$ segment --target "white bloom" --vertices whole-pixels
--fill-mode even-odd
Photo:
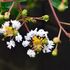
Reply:
[[[36,35],[36,36],[45,37],[47,36],[48,32],[43,30],[44,29],[39,29],[41,30],[37,31],[37,27],[35,30],[31,30],[28,34],[27,32],[27,36],[25,36],[26,41],[27,40],[31,40],[32,37]]]
[[[25,48],[26,47],[28,46],[30,42],[28,41],[23,41],[22,44]]]
[[[51,52],[52,48],[54,48],[53,44],[54,46],[53,41],[50,41],[49,39],[48,44],[49,45],[44,45],[43,52],[43,53],[47,53]]]
[[[17,36],[15,36],[15,40],[18,42],[22,41],[22,34],[21,36],[18,32]]]
[[[11,42],[7,42],[7,48],[12,49],[10,48],[15,47],[15,42],[12,40],[9,41]]]
[[[33,36],[38,36],[42,38],[45,37],[48,42],[47,42],[48,44],[46,45],[46,44],[41,45],[43,46],[43,50],[42,51],[43,51],[43,53],[48,53],[51,52],[52,48],[55,47],[53,46],[54,44],[53,44],[53,41],[49,40],[48,36],[47,35],[49,33],[46,31],[43,30],[43,29],[40,29],[39,31],[37,31],[37,28],[35,30],[31,30],[29,33],[27,33],[27,35],[25,36],[25,41],[23,41],[23,44],[22,44],[24,47],[27,47],[30,44],[30,42],[32,42],[32,38],[33,38]],[[27,42],[28,44],[26,44]],[[31,41],[29,42],[29,41]]]
[[[41,37],[43,37],[49,33],[47,32],[42,29],[41,28],[38,32],[38,35]]]
[[[25,40],[31,40],[31,37],[27,36],[23,36],[25,37]]]
[[[2,26],[4,29],[4,27],[8,27],[10,22],[11,21],[9,21],[5,22]]]
[[[31,40],[32,37],[37,34],[37,28],[33,31],[32,29],[28,34],[27,32],[27,36],[25,36],[26,41],[27,40]]]
[[[27,52],[27,56],[28,55],[31,57],[35,57],[36,54],[34,50],[29,49]]]
[[[31,30],[28,34],[27,32],[27,36],[32,37],[35,35],[33,30]]]
[[[12,26],[14,28],[17,30],[21,27],[21,23],[19,21],[15,20],[11,20]]]

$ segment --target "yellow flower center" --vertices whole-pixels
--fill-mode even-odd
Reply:
[[[18,32],[10,26],[9,27],[5,27],[4,37],[5,36],[7,37],[12,36],[16,33]]]
[[[32,39],[33,47],[35,51],[40,52],[42,49],[44,44],[45,44],[48,42],[46,41],[46,43],[45,42],[43,38],[41,37],[34,36]],[[45,38],[45,40],[46,40],[48,39]]]

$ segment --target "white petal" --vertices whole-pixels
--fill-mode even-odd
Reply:
[[[47,53],[50,53],[52,51],[49,49],[47,49]]]
[[[51,52],[51,51],[53,47],[53,46],[46,45],[48,46],[44,45],[43,52],[43,53],[47,53]]]
[[[12,47],[15,47],[15,41],[14,40],[10,40],[10,43]]]
[[[29,49],[27,52],[27,56],[28,55],[31,57],[35,57],[36,54],[34,50]]]
[[[28,46],[30,42],[28,41],[23,41],[22,44],[25,48],[26,47]]]
[[[11,49],[11,45],[8,45],[7,48]]]
[[[14,28],[17,30],[21,27],[21,23],[19,21],[15,20],[11,20],[12,26]]]
[[[27,36],[32,38],[34,35],[35,35],[33,30],[31,30],[27,35]]]
[[[18,42],[22,41],[22,35],[18,34],[15,38],[16,41]]]
[[[41,29],[36,33],[41,37],[45,37],[43,36],[47,35],[48,32],[47,32],[42,29]]]
[[[23,36],[25,37],[25,40],[31,40],[31,37],[27,36]]]
[[[5,22],[2,26],[2,27],[6,27],[9,26],[10,21]]]
[[[49,40],[48,41],[49,46],[50,45],[54,45],[53,41]]]
[[[15,47],[15,42],[12,40],[9,41],[11,42],[7,42],[7,46],[10,50],[12,47]]]

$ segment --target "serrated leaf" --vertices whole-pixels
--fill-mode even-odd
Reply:
[[[63,0],[51,0],[52,2],[52,4],[57,10],[62,11],[66,10],[68,7],[68,0],[64,0],[64,4],[62,1]]]

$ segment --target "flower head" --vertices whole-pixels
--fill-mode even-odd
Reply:
[[[18,33],[18,29],[19,29],[21,25],[19,21],[15,20],[10,20],[12,21],[7,21],[4,23],[0,29],[0,34],[2,34],[7,38],[8,37],[13,38],[11,37],[16,38],[14,39],[18,42],[21,42],[23,37],[22,38],[22,34],[21,36],[19,32]],[[8,47],[7,45],[7,47],[10,49],[12,48],[10,47],[15,47],[15,42],[12,40],[9,41],[11,42],[7,42]]]
[[[0,30],[0,33],[4,33],[2,34],[6,37],[9,37],[14,36],[18,34],[18,30],[16,29],[19,29],[21,25],[19,21],[13,20],[12,19],[10,23],[10,21],[6,21],[2,26]],[[11,24],[11,25],[10,26],[10,24]]]
[[[51,52],[51,51],[54,46],[52,45],[54,45],[53,42],[54,41],[49,40],[48,35],[47,37],[48,32],[43,30],[44,29],[39,29],[41,30],[37,31],[37,27],[35,30],[32,30],[28,33],[27,34],[25,37],[25,41],[23,41],[22,45],[25,47],[30,46],[30,48],[34,50],[35,53],[39,53],[39,52],[43,51],[43,53],[47,53],[46,52],[48,53]]]

